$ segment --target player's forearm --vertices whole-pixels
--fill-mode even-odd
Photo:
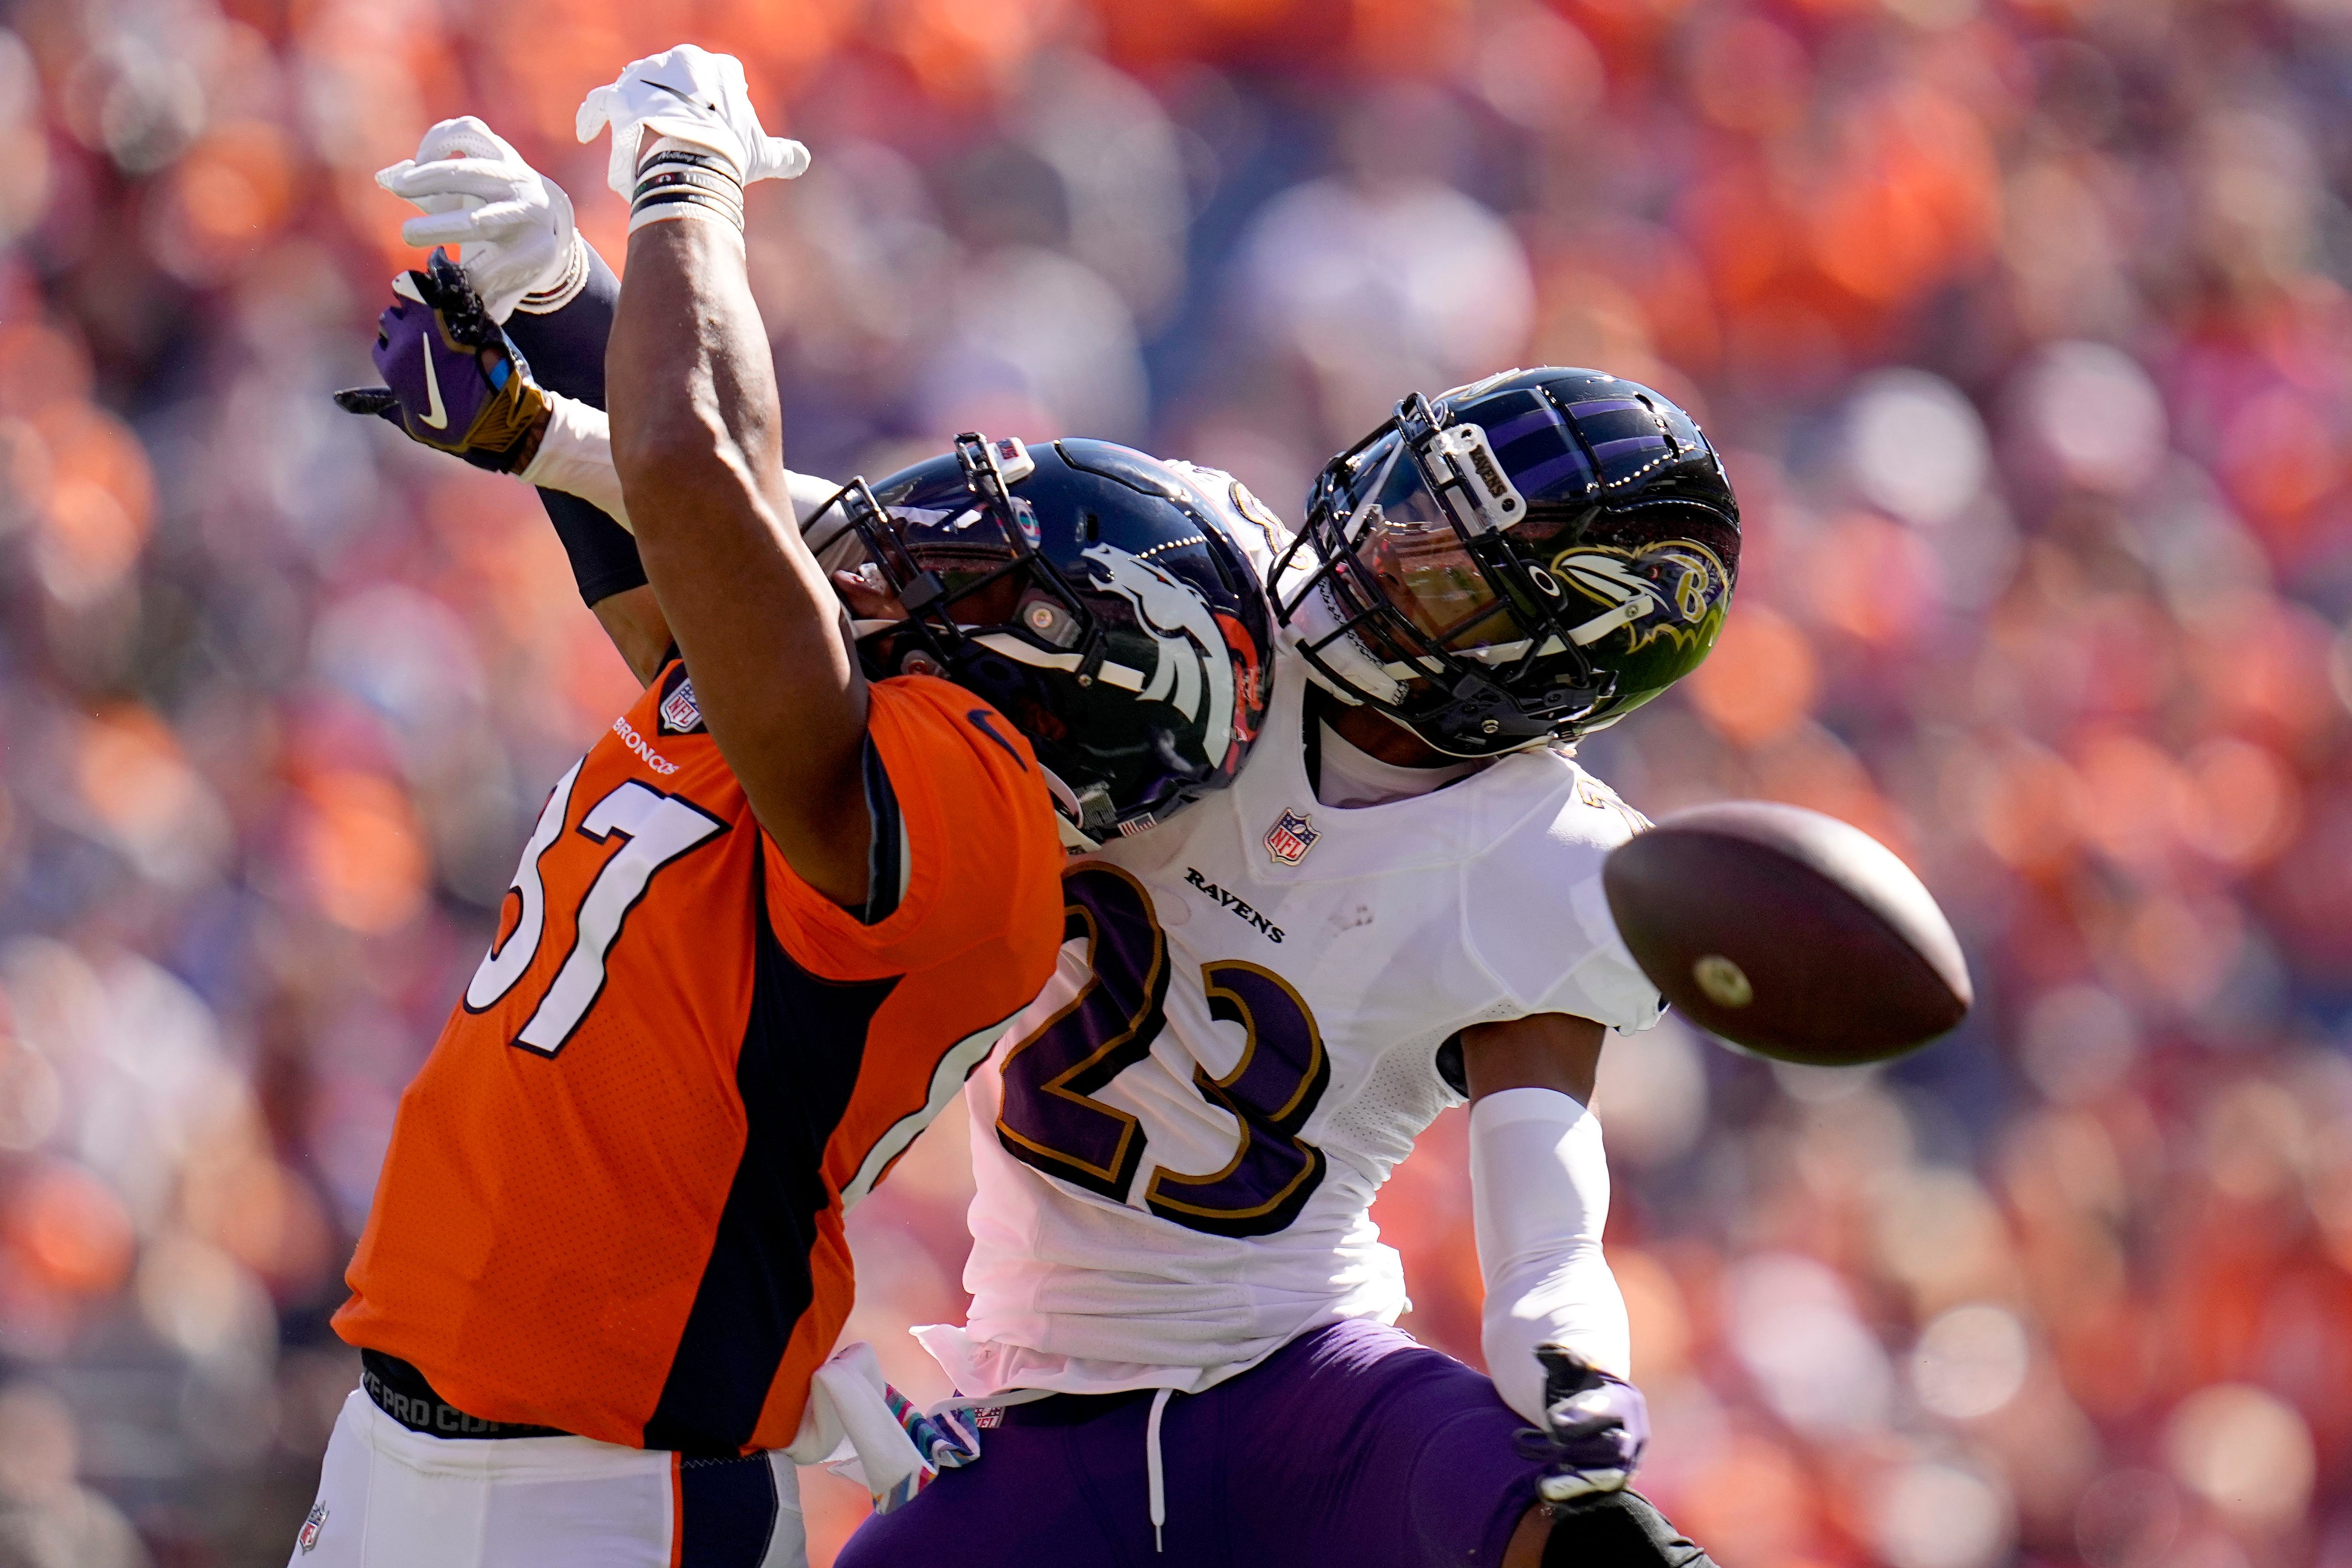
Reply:
[[[768,832],[798,874],[825,894],[850,902],[864,894],[867,826],[859,768],[866,714],[866,689],[844,634],[841,607],[798,533],[780,461],[780,419],[770,351],[744,273],[740,237],[716,222],[649,223],[635,232],[607,363],[614,456],[649,579],[695,679],[702,714]]]
[[[608,417],[601,408],[562,395],[550,395],[551,416],[536,458],[519,477],[545,491],[556,491],[591,503],[625,530],[630,526],[619,477],[614,462]],[[786,469],[782,477],[797,525],[804,530],[842,487],[832,479]],[[830,537],[841,528],[841,512],[835,510],[824,535]]]
[[[1611,1192],[1599,1124],[1586,1106],[1552,1089],[1521,1089],[1488,1095],[1471,1110],[1471,1156],[1475,1231],[1486,1289],[1481,1344],[1498,1394],[1512,1407],[1542,1425],[1545,1373],[1535,1352],[1542,1344],[1562,1345],[1601,1371],[1624,1378],[1630,1371],[1630,1331],[1623,1298],[1601,1248]]]
[[[1563,1346],[1605,1372],[1622,1377],[1628,1371],[1630,1340],[1624,1301],[1601,1246],[1611,1194],[1600,1125],[1590,1110],[1605,1030],[1594,1020],[1560,1014],[1541,1014],[1465,1030],[1463,1039],[1464,1068],[1472,1097],[1471,1152],[1475,1230],[1486,1289],[1481,1345],[1499,1394],[1513,1407],[1542,1426],[1546,1375],[1536,1349],[1548,1343]]]
[[[556,310],[538,310],[527,297],[505,323],[509,336],[530,363],[535,377],[546,389],[581,401],[600,410],[605,407],[605,356],[620,293],[619,282],[599,254],[583,242],[587,272],[579,290]]]
[[[599,598],[589,607],[641,685],[650,685],[664,667],[673,638],[652,585],[643,584]]]
[[[571,240],[583,259],[578,287],[551,309],[544,295],[526,294],[505,323],[508,336],[530,364],[533,378],[550,394],[555,415],[537,458],[522,478],[538,487],[541,501],[567,553],[583,601],[593,608],[643,587],[646,581],[604,440],[605,354],[619,292],[618,280],[596,252],[575,234]],[[616,634],[615,642],[635,668],[639,660]],[[597,617],[611,630],[614,616],[600,610]],[[593,424],[593,443],[584,438]],[[468,241],[469,262],[476,247]]]
[[[608,416],[599,408],[562,395],[550,394],[550,419],[537,455],[519,476],[540,489],[544,499],[551,490],[591,503],[618,531],[633,532],[619,475],[614,461]],[[627,542],[628,558],[635,560],[638,552],[633,539]]]
[[[537,487],[570,556],[583,598],[641,683],[649,683],[660,671],[673,637],[655,593],[646,581],[635,541],[627,531],[629,520],[613,456],[608,417],[603,409],[559,394],[550,393],[551,418],[536,458],[520,477]],[[784,477],[798,527],[805,528],[840,487],[831,480],[787,471]]]

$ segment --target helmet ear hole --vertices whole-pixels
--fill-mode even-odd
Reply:
[[[1066,649],[1073,647],[1080,640],[1084,629],[1077,618],[1064,605],[1041,594],[1033,595],[1022,606],[1019,613],[1020,625],[1042,641],[1056,648]]]

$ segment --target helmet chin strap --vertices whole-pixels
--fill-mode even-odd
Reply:
[[[1054,805],[1061,842],[1073,855],[1100,848],[1114,838],[1131,837],[1153,825],[1155,818],[1148,814],[1135,815],[1121,822],[1107,788],[1097,782],[1076,790],[1040,759],[1039,771]]]
[[[1087,814],[1078,794],[1052,769],[1040,762],[1039,770],[1054,805],[1057,828],[1062,844],[1073,854],[1081,854],[1101,847],[1103,840],[1086,832],[1082,825]]]

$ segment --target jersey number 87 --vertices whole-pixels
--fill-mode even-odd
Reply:
[[[1147,1138],[1136,1116],[1092,1097],[1149,1053],[1164,1026],[1170,953],[1149,893],[1130,874],[1108,865],[1092,864],[1067,873],[1065,942],[1084,939],[1089,977],[1075,998],[1008,1053],[1003,1065],[1003,1101],[997,1125],[999,1140],[1013,1157],[1048,1174],[1123,1204],[1146,1153]],[[1194,1087],[1240,1123],[1236,1152],[1223,1169],[1200,1175],[1157,1171],[1143,1194],[1149,1212],[1192,1229],[1232,1237],[1272,1234],[1290,1225],[1324,1178],[1325,1153],[1297,1136],[1329,1085],[1329,1061],[1313,1015],[1293,986],[1268,970],[1241,960],[1203,963],[1201,978],[1212,1016],[1242,1026],[1245,1043],[1236,1065],[1221,1078],[1195,1067]]]
[[[596,873],[573,916],[574,943],[534,1011],[510,1043],[545,1056],[554,1057],[577,1029],[604,988],[607,955],[656,871],[729,827],[727,824],[697,805],[632,779],[613,789],[586,812],[576,831],[601,845],[618,836],[626,842]],[[516,927],[484,956],[467,987],[463,1003],[468,1012],[484,1013],[506,996],[530,968],[546,929],[547,898],[539,862],[562,837],[582,759],[556,784],[524,849],[510,889],[520,900]]]

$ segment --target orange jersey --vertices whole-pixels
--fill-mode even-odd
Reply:
[[[554,788],[528,844],[494,943],[404,1100],[335,1329],[349,1342],[409,1361],[451,1405],[484,1419],[549,1426],[615,1444],[707,1452],[788,1446],[800,1422],[811,1372],[830,1353],[854,1298],[843,1215],[961,1086],[1007,1020],[1044,987],[1062,941],[1061,847],[1034,757],[1013,727],[967,691],[934,679],[896,679],[872,686],[866,784],[875,819],[874,898],[861,919],[807,887],[769,843],[701,721],[682,666],[675,664]]]

